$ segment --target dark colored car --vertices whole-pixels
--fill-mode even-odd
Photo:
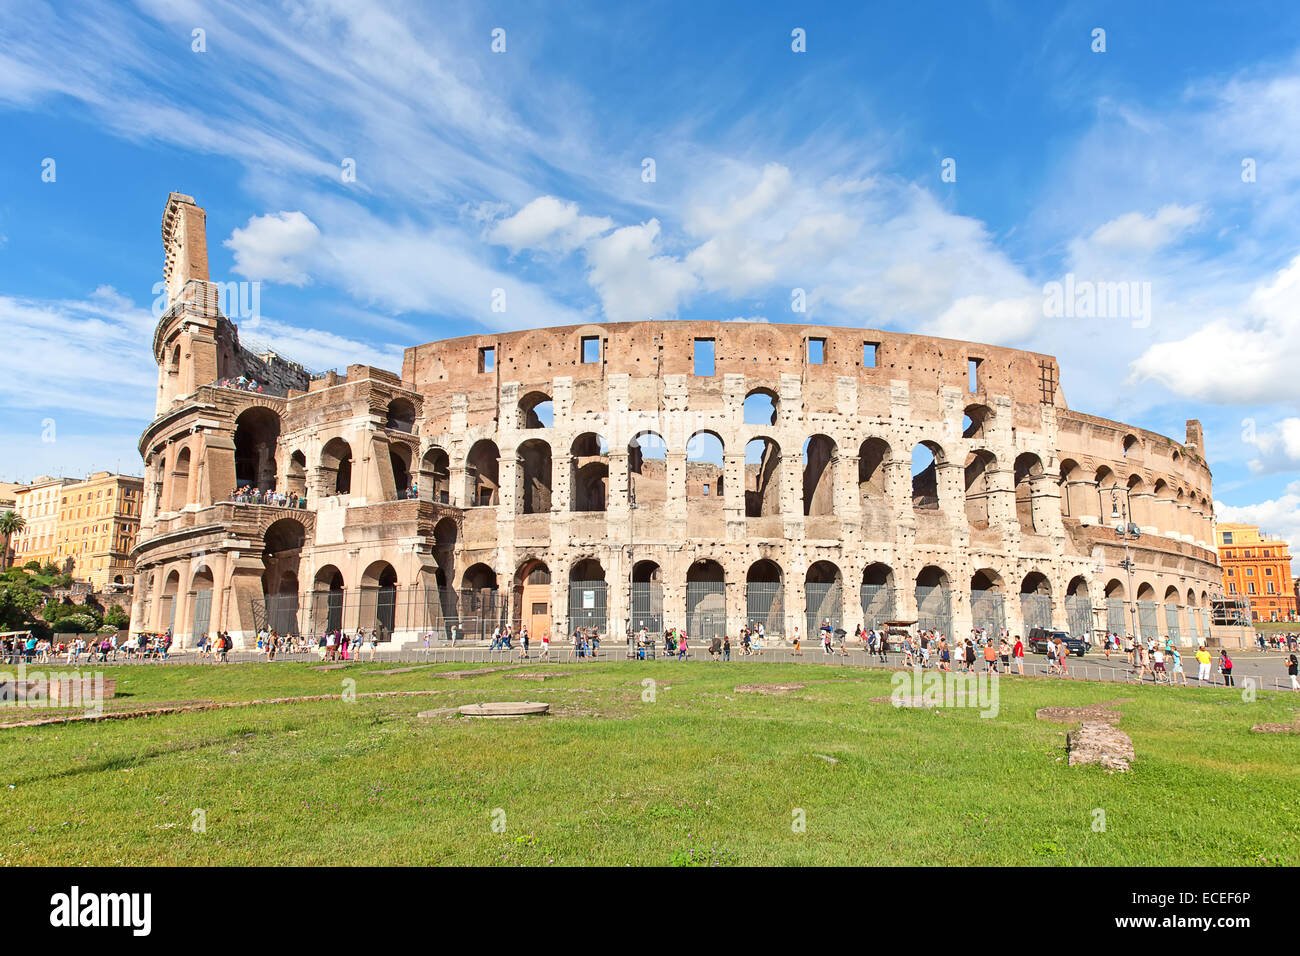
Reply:
[[[1030,651],[1036,653],[1046,654],[1048,642],[1054,642],[1058,636],[1070,653],[1080,657],[1084,656],[1090,645],[1085,641],[1070,636],[1067,632],[1040,628],[1032,628],[1029,633],[1028,644]]]

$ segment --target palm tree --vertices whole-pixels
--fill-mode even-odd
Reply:
[[[9,510],[0,515],[0,533],[3,537],[3,548],[0,548],[0,573],[8,568],[10,543],[13,535],[22,531],[26,527],[25,519],[13,511]]]

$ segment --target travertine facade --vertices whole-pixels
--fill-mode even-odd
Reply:
[[[1182,442],[1068,409],[1052,356],[931,337],[809,325],[646,321],[471,336],[409,348],[400,374],[359,365],[270,395],[218,386],[250,367],[234,326],[217,312],[200,247],[202,210],[174,193],[163,224],[172,300],[153,341],[160,372],[157,416],[142,435],[146,501],[132,618],[134,630],[174,630],[182,643],[219,628],[248,643],[259,624],[316,632],[328,626],[375,626],[397,643],[442,636],[457,621],[472,635],[502,620],[563,633],[587,623],[621,635],[627,626],[684,627],[699,639],[761,619],[771,634],[805,634],[825,617],[848,629],[886,619],[916,620],[961,635],[975,625],[1021,632],[1035,623],[1085,631],[1138,628],[1188,641],[1207,634],[1202,611],[1222,578],[1215,556],[1210,477],[1197,421]],[[228,501],[243,484],[306,497],[302,509]],[[1144,531],[1133,546],[1133,586],[1121,566],[1125,547],[1109,526],[1117,505]]]

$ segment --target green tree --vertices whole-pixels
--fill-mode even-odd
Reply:
[[[128,628],[130,619],[128,614],[120,605],[111,605],[103,616],[104,624],[111,626],[116,630]]]
[[[10,509],[0,514],[0,536],[3,540],[3,546],[0,550],[0,572],[8,568],[10,543],[12,536],[22,531],[26,527],[25,519]]]

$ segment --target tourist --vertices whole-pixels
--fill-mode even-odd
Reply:
[[[550,634],[549,629],[543,631],[541,638],[541,650],[539,656],[539,660],[550,660]]]
[[[1292,689],[1296,691],[1300,691],[1300,676],[1298,676],[1298,659],[1296,653],[1291,653],[1286,660],[1287,672],[1289,676]]]
[[[800,635],[798,626],[795,626],[793,636],[793,656],[802,656],[802,652],[800,646]]]
[[[680,636],[678,643],[678,649],[677,658],[679,661],[686,658],[688,649],[688,637],[685,631],[683,631]]]
[[[720,660],[722,649],[722,642],[718,635],[715,634],[710,643],[708,651],[711,660],[715,662]]]
[[[1228,654],[1226,649],[1221,649],[1219,661],[1220,672],[1222,673],[1225,687],[1230,686],[1235,686],[1232,674],[1233,663]]]
[[[1170,674],[1170,684],[1180,683],[1186,686],[1188,682],[1183,668],[1181,656],[1177,648],[1173,648],[1171,652],[1172,662],[1172,668]]]
[[[731,659],[731,644],[729,635],[725,635],[723,643],[723,661],[728,663]]]
[[[821,642],[824,656],[834,656],[834,651],[832,645],[832,632],[829,626],[829,622],[824,621],[821,630],[822,640]]]
[[[1010,661],[1010,646],[1005,635],[1001,635],[999,642],[999,656],[1001,661],[1003,673],[1009,673],[1010,669],[1009,665]]]
[[[1195,656],[1198,663],[1198,681],[1202,683],[1209,681],[1211,674],[1211,657],[1205,645],[1199,646]]]
[[[1163,647],[1157,645],[1152,654],[1152,658],[1153,664],[1152,669],[1153,677],[1156,683],[1166,683],[1165,660],[1165,652]]]

